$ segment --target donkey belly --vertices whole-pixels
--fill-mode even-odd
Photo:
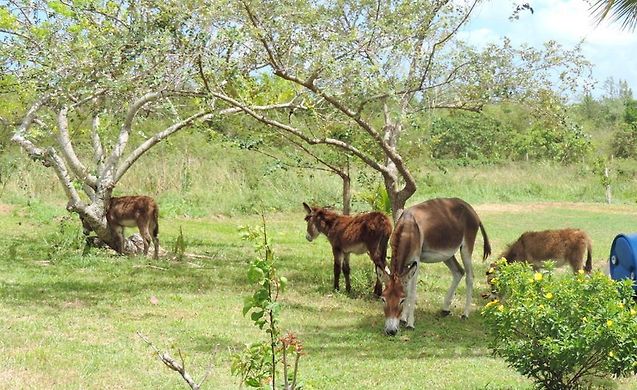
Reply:
[[[427,248],[423,248],[422,253],[421,251],[420,258],[421,262],[428,263],[433,263],[442,262],[447,260],[453,256],[460,248],[455,248],[439,250],[434,250]]]
[[[363,243],[359,243],[361,244],[356,244],[348,246],[343,248],[343,251],[346,253],[363,254],[367,252],[367,246]]]
[[[136,220],[132,219],[128,219],[126,220],[121,220],[117,223],[121,226],[126,227],[137,227],[137,223]]]

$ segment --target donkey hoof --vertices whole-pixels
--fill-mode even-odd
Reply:
[[[413,325],[406,324],[405,327],[406,330],[414,330],[415,328],[415,326]]]
[[[451,311],[447,310],[441,310],[440,314],[442,317],[446,317],[451,315]]]
[[[467,320],[468,318],[468,316],[464,314],[460,316],[461,320]]]

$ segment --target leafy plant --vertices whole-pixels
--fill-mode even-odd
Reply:
[[[243,315],[249,314],[252,321],[259,329],[264,330],[268,337],[268,341],[249,344],[243,352],[233,356],[231,370],[233,375],[241,376],[241,382],[252,388],[276,388],[277,378],[277,365],[281,361],[283,369],[283,384],[285,390],[293,390],[300,388],[297,384],[298,361],[302,353],[302,345],[294,335],[289,333],[284,337],[280,337],[281,331],[279,324],[281,305],[279,301],[279,294],[284,290],[288,280],[282,276],[278,276],[275,266],[275,258],[271,242],[268,237],[265,218],[262,214],[262,226],[258,228],[243,227],[240,229],[242,238],[254,242],[255,251],[261,255],[251,262],[247,272],[248,281],[257,287],[254,293],[244,300]],[[290,365],[286,355],[291,352],[296,354],[292,371],[292,382],[290,383],[288,373]]]
[[[391,205],[391,200],[385,187],[382,183],[379,184],[373,189],[361,192],[357,197],[366,203],[375,211],[379,211],[391,214],[392,210]]]
[[[182,227],[180,225],[179,230],[179,234],[177,238],[173,247],[173,252],[175,255],[177,260],[181,261],[184,257],[186,250],[187,244],[185,239],[183,235]]]
[[[500,299],[488,303],[482,311],[491,338],[490,344],[494,354],[503,358],[513,367],[533,380],[540,387],[550,389],[580,389],[592,378],[605,378],[637,373],[637,340],[634,336],[637,331],[637,313],[632,295],[631,281],[614,281],[599,272],[589,275],[582,273],[561,278],[554,277],[551,265],[544,272],[534,272],[529,265],[521,263],[507,264],[500,262],[493,282]]]

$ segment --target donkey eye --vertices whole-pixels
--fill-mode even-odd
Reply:
[[[400,304],[401,306],[404,302],[406,298],[401,298],[400,300]]]
[[[380,298],[383,303],[386,303],[386,298],[382,296]]]

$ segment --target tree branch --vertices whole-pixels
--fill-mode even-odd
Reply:
[[[99,129],[100,121],[99,113],[96,113],[92,119],[91,134],[91,141],[93,149],[93,156],[98,172],[102,172],[104,161],[104,152],[103,147],[99,133]]]
[[[358,157],[368,165],[374,169],[385,175],[389,173],[385,167],[379,164],[371,158],[353,146],[340,140],[328,138],[321,138],[323,139],[309,137],[301,131],[293,126],[282,123],[260,114],[254,109],[247,106],[234,99],[219,93],[213,93],[214,96],[240,109],[260,122],[267,124],[282,130],[299,138],[311,145],[320,144],[325,144],[337,147],[347,151]]]
[[[114,178],[114,183],[118,182],[121,178],[132,165],[136,161],[153,146],[177,131],[192,124],[196,120],[201,118],[206,119],[213,117],[213,114],[202,111],[170,126],[162,131],[157,133],[152,137],[148,139],[137,147],[118,168]]]
[[[57,140],[64,158],[77,178],[90,187],[95,188],[97,184],[97,178],[93,175],[91,175],[85,166],[80,161],[75,152],[68,133],[68,107],[63,105],[58,114],[58,129]]]
[[[192,390],[199,390],[201,386],[205,380],[208,376],[211,369],[211,365],[209,368],[204,378],[200,383],[196,383],[192,377],[185,369],[183,359],[181,364],[169,355],[168,352],[161,352],[151,341],[138,331],[137,330],[137,335],[148,345],[154,350],[161,362],[165,364],[168,368],[179,373]],[[180,354],[181,357],[181,351]]]
[[[13,135],[11,140],[21,145],[23,149],[27,151],[31,158],[37,161],[41,161],[46,166],[50,166],[50,162],[45,159],[46,151],[34,145],[31,141],[26,138],[26,133],[36,119],[36,114],[50,99],[51,95],[47,94],[36,101],[29,109],[25,115],[20,125]]]

